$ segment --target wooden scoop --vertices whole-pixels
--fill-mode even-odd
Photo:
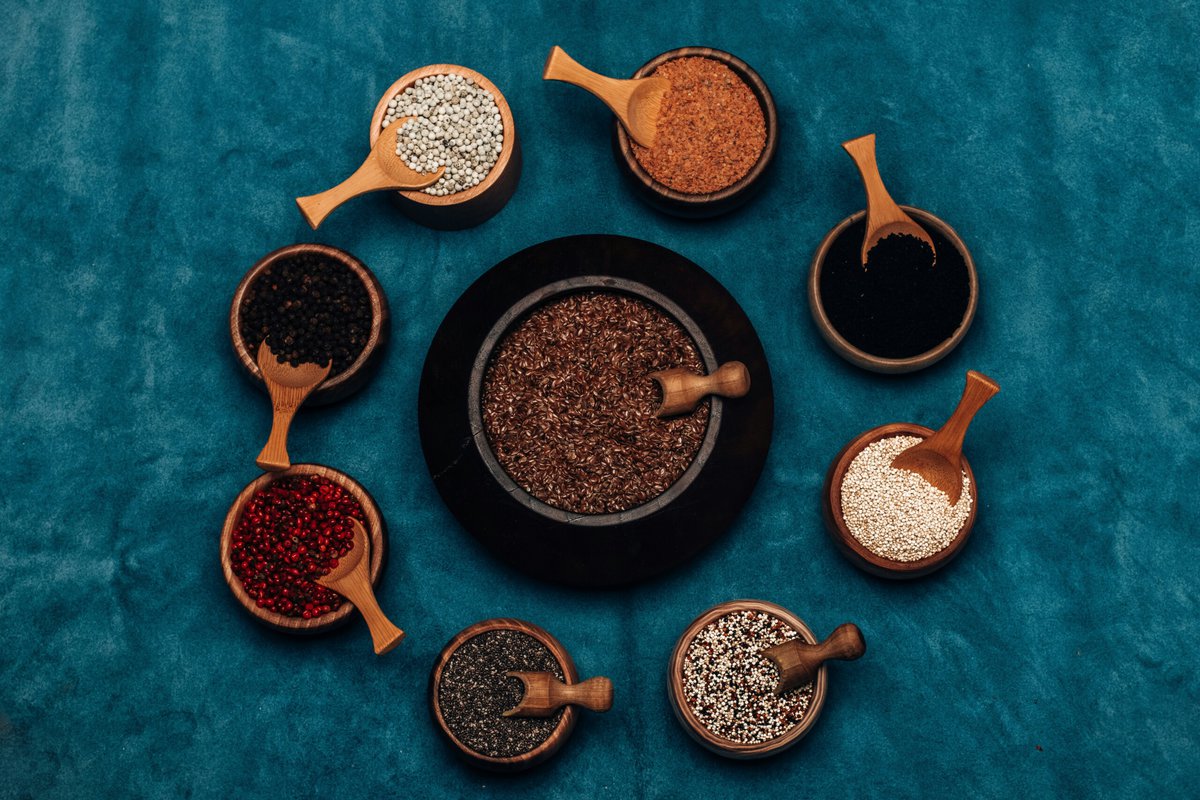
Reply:
[[[788,641],[765,649],[760,653],[773,663],[781,676],[774,693],[778,696],[815,681],[820,666],[827,660],[834,659],[851,661],[860,658],[865,652],[865,642],[858,627],[850,622],[837,627],[822,643],[814,645],[798,639]]]
[[[933,252],[936,263],[936,251],[933,241],[923,229],[895,203],[887,191],[879,174],[875,153],[875,134],[870,134],[842,143],[843,147],[854,160],[862,178],[867,197],[866,231],[861,252],[862,265],[866,266],[869,251],[882,239],[892,235],[903,235],[912,236],[926,243]]]
[[[590,71],[575,61],[558,46],[553,46],[544,65],[543,79],[566,82],[588,91],[605,103],[613,112],[631,137],[642,146],[652,148],[655,142],[658,117],[663,97],[671,85],[665,77],[652,77],[636,79],[615,79]]]
[[[369,577],[370,545],[366,530],[358,520],[352,520],[354,528],[353,547],[330,573],[316,580],[315,582],[340,594],[352,603],[360,612],[368,625],[376,654],[381,655],[391,651],[403,640],[405,633],[388,620],[378,605]]]
[[[379,136],[366,160],[351,176],[337,186],[315,195],[296,198],[296,202],[307,222],[315,230],[332,210],[348,200],[365,193],[384,190],[414,190],[426,188],[441,178],[445,170],[444,166],[431,173],[418,173],[409,168],[396,152],[398,135],[402,126],[415,117],[394,120]]]
[[[257,466],[268,471],[280,471],[288,469],[291,465],[286,447],[288,429],[297,410],[307,397],[329,374],[333,361],[324,366],[307,363],[294,367],[277,359],[264,339],[259,348],[257,362],[273,404],[273,418],[271,431],[267,442],[256,459]]]
[[[649,376],[658,383],[663,395],[661,404],[654,414],[658,417],[674,416],[691,412],[704,396],[713,395],[729,398],[743,397],[750,390],[750,377],[747,367],[740,361],[729,361],[709,375],[699,375],[682,368],[677,368],[653,373]]]
[[[605,677],[595,677],[576,684],[565,684],[550,672],[532,672],[510,671],[505,674],[521,680],[525,688],[524,696],[516,707],[503,712],[502,717],[549,717],[564,705],[577,705],[596,712],[607,712],[612,706],[613,691],[611,681]]]
[[[952,506],[961,498],[962,486],[962,447],[966,432],[974,416],[990,398],[1000,390],[998,384],[988,377],[972,370],[967,372],[965,389],[957,407],[945,424],[928,438],[898,454],[893,460],[891,467],[915,472],[936,488],[944,492]]]

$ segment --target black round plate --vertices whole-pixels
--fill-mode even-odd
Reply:
[[[725,531],[749,497],[765,463],[773,425],[773,393],[771,377],[762,346],[747,316],[728,292],[711,275],[678,253],[642,240],[610,235],[584,235],[546,241],[510,256],[480,277],[453,305],[435,335],[424,364],[419,393],[419,429],[426,462],[440,495],[461,524],[503,560],[540,578],[581,586],[609,586],[645,579],[688,560]],[[594,516],[571,514],[544,505],[516,486],[499,466],[486,441],[476,407],[482,373],[493,346],[524,312],[552,296],[590,288],[629,292],[660,306],[692,334],[709,371],[730,359],[745,362],[751,376],[750,394],[734,400],[712,399],[709,428],[701,451],[685,475],[660,498],[626,512]]]

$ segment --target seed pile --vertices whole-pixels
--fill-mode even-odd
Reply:
[[[535,638],[518,630],[493,630],[476,635],[459,646],[445,666],[437,689],[439,707],[447,726],[460,742],[478,753],[491,757],[511,757],[533,750],[549,738],[561,720],[562,710],[547,718],[503,717],[503,712],[517,706],[524,696],[524,686],[519,679],[506,676],[507,671],[552,672],[559,680],[565,680],[562,668],[548,648]]]
[[[233,532],[230,556],[233,571],[245,590],[259,607],[290,617],[313,618],[337,609],[343,602],[340,595],[313,582],[329,573],[354,546],[352,518],[366,524],[364,511],[356,499],[342,486],[322,476],[294,475],[277,479],[256,492],[245,505],[238,523]]]
[[[760,653],[765,648],[798,638],[798,632],[782,620],[768,613],[747,610],[729,613],[706,625],[690,643],[683,660],[683,698],[701,724],[712,733],[731,742],[750,744],[766,742],[785,734],[804,719],[813,696],[813,684],[807,684],[777,697],[774,692],[780,678],[777,668]]]
[[[628,510],[660,495],[683,474],[699,449],[707,426],[709,406],[706,400],[689,415],[663,420],[653,416],[661,397],[650,373],[680,366],[703,374],[703,363],[686,332],[660,309],[633,297],[608,291],[572,294],[535,310],[499,343],[483,381],[482,414],[488,441],[499,463],[518,485],[547,505],[577,513],[598,514]]]
[[[365,285],[358,275],[337,260],[317,253],[300,253],[275,261],[248,286],[240,311],[240,329],[242,338],[254,359],[264,338],[276,358],[295,366],[304,363],[326,364],[332,360],[331,377],[344,371],[359,357],[369,338],[372,322],[371,302]]]
[[[867,268],[862,267],[861,248],[865,230],[865,219],[848,226],[830,245],[820,278],[821,302],[832,325],[848,342],[867,353],[886,358],[908,358],[927,352],[952,336],[962,322],[969,302],[970,284],[965,258],[954,244],[933,227],[925,227],[936,247],[936,264],[927,245],[914,237],[898,235],[887,236],[869,251]]]
[[[430,195],[443,196],[463,191],[480,183],[495,164],[503,148],[503,126],[499,109],[492,93],[465,76],[457,74],[427,76],[420,79],[388,102],[388,109],[381,125],[385,128],[396,120],[411,116],[416,119],[404,124],[397,137],[397,153],[411,169],[421,173],[434,172],[440,166],[447,167],[442,178],[422,191]]]
[[[922,440],[914,436],[893,436],[872,443],[853,459],[842,481],[841,490],[842,514],[853,536],[866,548],[877,555],[894,561],[913,562],[934,555],[950,545],[968,518],[972,507],[971,484],[964,471],[962,494],[956,505],[951,506],[946,495],[914,472],[890,467],[892,460],[902,451]]]
[[[727,66],[713,59],[701,57],[684,57],[665,62],[652,73],[670,80],[670,88],[664,95],[659,112],[654,147],[649,149],[632,142],[634,157],[653,179],[677,191],[690,194],[703,194],[718,191],[735,183],[747,174],[759,159],[766,142],[766,126],[761,106],[749,86]]]

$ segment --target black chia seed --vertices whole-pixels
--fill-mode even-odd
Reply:
[[[243,340],[255,359],[264,337],[277,358],[294,366],[304,363],[326,364],[332,359],[331,377],[344,371],[359,357],[369,338],[372,322],[372,307],[366,286],[356,273],[337,260],[318,253],[299,253],[278,260],[260,274],[246,290],[241,310],[240,327]]]
[[[531,635],[515,630],[493,630],[476,635],[458,647],[446,664],[437,689],[439,707],[447,726],[460,743],[485,756],[503,758],[517,756],[535,749],[549,738],[562,718],[562,710],[547,718],[502,717],[502,713],[518,705],[525,693],[521,680],[504,675],[509,671],[552,672],[559,680],[565,680],[562,668],[548,648]]]
[[[936,248],[936,265],[926,244],[912,236],[889,235],[869,251],[866,270],[861,264],[861,248],[866,222],[860,219],[843,230],[828,250],[820,278],[820,298],[828,318],[838,333],[854,346],[873,355],[886,358],[908,358],[927,352],[952,336],[964,319],[970,295],[969,274],[962,254],[949,239],[930,226],[925,227]]]

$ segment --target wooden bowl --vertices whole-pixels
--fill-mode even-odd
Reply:
[[[377,371],[390,331],[390,315],[387,300],[379,281],[363,263],[349,253],[334,247],[313,243],[302,243],[283,247],[264,256],[243,276],[234,293],[229,316],[230,334],[234,352],[245,371],[265,394],[266,387],[257,363],[257,352],[251,352],[242,336],[240,326],[241,311],[247,290],[267,268],[279,260],[303,253],[317,254],[336,260],[359,276],[366,288],[372,309],[371,330],[366,344],[356,360],[344,371],[327,379],[306,399],[305,404],[312,406],[325,405],[344,399],[362,388]]]
[[[731,69],[753,92],[761,107],[766,128],[766,141],[758,160],[748,173],[735,183],[718,191],[704,194],[690,194],[677,191],[655,180],[636,159],[629,136],[620,123],[614,120],[613,143],[614,153],[623,173],[631,183],[639,197],[655,208],[675,216],[697,219],[713,217],[733,210],[745,203],[761,188],[777,148],[779,123],[774,100],[765,82],[747,63],[727,52],[705,47],[684,47],[662,53],[649,61],[634,73],[633,78],[647,77],[665,62],[683,57],[704,57],[718,61]]]
[[[508,618],[495,618],[475,623],[454,636],[442,650],[432,669],[429,690],[432,716],[441,732],[460,755],[473,765],[496,772],[516,772],[530,768],[550,758],[560,750],[575,728],[579,712],[573,705],[564,706],[562,716],[556,728],[542,744],[532,750],[517,756],[500,758],[485,755],[472,749],[455,737],[443,717],[439,701],[438,690],[445,667],[458,648],[476,635],[495,630],[513,630],[528,634],[543,644],[551,653],[562,669],[565,683],[571,684],[579,682],[579,674],[569,654],[559,641],[541,627],[521,620]]]
[[[835,457],[827,474],[822,493],[822,510],[827,530],[840,551],[850,562],[869,573],[890,579],[910,579],[927,575],[945,566],[962,550],[973,528],[979,506],[979,494],[974,474],[964,455],[962,466],[970,481],[972,506],[968,517],[955,537],[947,547],[929,557],[914,562],[901,562],[881,557],[865,547],[853,536],[845,522],[841,509],[841,486],[847,470],[855,457],[869,445],[883,438],[900,435],[907,435],[926,438],[934,433],[932,429],[911,423],[892,423],[868,430],[850,441]]]
[[[860,211],[845,218],[829,231],[818,247],[812,261],[808,283],[808,294],[810,309],[817,328],[826,341],[839,356],[856,365],[873,372],[894,374],[911,372],[925,368],[941,360],[957,347],[965,337],[974,319],[978,305],[979,287],[977,270],[971,254],[957,233],[945,222],[929,212],[910,206],[901,206],[918,224],[935,230],[951,242],[962,255],[968,274],[970,288],[968,302],[962,321],[952,335],[934,348],[918,355],[901,359],[879,357],[855,347],[836,330],[826,314],[820,295],[820,279],[826,256],[833,243],[846,228],[862,219],[866,212]]]
[[[482,223],[500,211],[515,192],[522,169],[521,149],[512,112],[504,96],[493,83],[480,73],[465,67],[449,64],[433,64],[409,72],[392,84],[382,96],[372,117],[369,139],[372,148],[381,132],[389,101],[422,78],[434,75],[458,74],[471,79],[479,86],[491,92],[499,110],[503,127],[503,141],[500,155],[484,180],[467,190],[443,196],[434,196],[421,191],[401,191],[396,193],[401,211],[415,221],[435,229],[454,230],[472,227]]]
[[[670,658],[667,680],[670,703],[677,719],[692,738],[709,750],[721,756],[740,760],[757,759],[775,755],[794,745],[810,731],[820,717],[827,694],[827,665],[823,664],[819,669],[808,711],[801,723],[781,736],[761,743],[747,744],[730,741],[711,732],[697,718],[684,698],[683,677],[683,662],[691,642],[703,628],[717,619],[733,612],[744,611],[764,612],[779,618],[795,629],[803,640],[815,645],[819,642],[805,623],[789,611],[773,603],[757,600],[736,600],[719,604],[705,612],[690,624],[678,640]]]
[[[365,513],[367,533],[370,537],[370,577],[373,586],[377,584],[386,559],[387,540],[384,520],[373,498],[358,482],[340,471],[318,464],[295,464],[285,471],[264,473],[245,487],[236,498],[227,513],[220,541],[220,559],[226,582],[238,602],[258,621],[276,630],[294,634],[314,634],[331,630],[344,624],[354,611],[354,605],[345,599],[339,608],[321,616],[308,619],[287,616],[258,607],[244,589],[241,582],[233,572],[230,556],[233,531],[240,519],[243,508],[255,493],[280,478],[293,475],[312,475],[321,476],[341,485],[357,500]]]

